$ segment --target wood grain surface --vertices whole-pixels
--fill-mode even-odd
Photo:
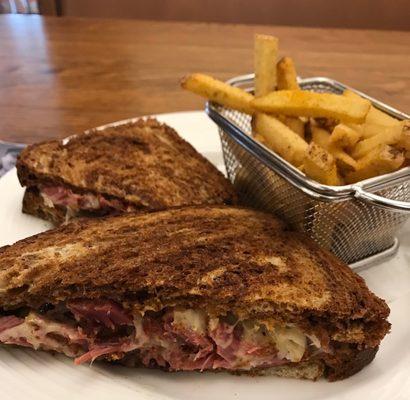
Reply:
[[[253,58],[253,33],[260,32],[279,36],[281,54],[294,57],[300,76],[328,76],[361,90],[405,112],[410,112],[410,33],[395,31],[375,31],[216,24],[84,19],[30,16],[0,16],[0,139],[28,143],[55,137],[62,137],[113,121],[148,114],[199,109],[203,108],[204,101],[179,89],[179,80],[184,74],[197,71],[209,73],[223,79],[252,71]]]

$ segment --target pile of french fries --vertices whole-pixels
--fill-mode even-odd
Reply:
[[[317,93],[301,90],[298,84],[295,66],[292,58],[284,57],[278,61],[278,38],[265,35],[256,35],[254,51],[255,72],[254,95],[243,90],[229,85],[210,76],[198,73],[187,76],[181,82],[181,87],[224,106],[252,115],[252,134],[255,139],[278,154],[314,180],[327,185],[344,185],[392,172],[410,164],[410,120],[400,121],[375,108],[370,102],[351,91],[347,90],[341,95],[326,93]]]

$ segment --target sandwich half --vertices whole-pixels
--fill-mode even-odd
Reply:
[[[135,122],[77,135],[63,141],[53,140],[29,146],[21,152],[17,162],[17,172],[21,185],[26,187],[23,203],[23,212],[37,216],[57,224],[64,222],[73,217],[88,217],[136,211],[151,211],[187,205],[214,204],[234,204],[236,200],[235,192],[229,181],[206,159],[176,133],[172,128],[153,119],[140,119]]]
[[[363,279],[350,270],[346,265],[302,235],[289,231],[271,215],[247,209],[222,206],[198,206],[141,214],[126,214],[98,219],[77,219],[67,224],[0,249],[0,342],[6,345],[15,345],[65,354],[79,364],[100,360],[172,371],[227,371],[238,374],[271,375],[315,379],[324,376],[331,381],[342,379],[356,373],[373,360],[380,344],[390,327],[386,319],[389,313],[387,304],[368,290]]]

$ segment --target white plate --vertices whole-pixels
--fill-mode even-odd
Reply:
[[[410,400],[410,230],[408,224],[401,236],[401,247],[395,258],[360,273],[374,292],[388,301],[391,311],[392,331],[383,342],[375,361],[358,374],[344,381],[332,383],[322,380],[315,382],[269,377],[238,377],[223,373],[170,373],[141,369],[129,369],[118,366],[109,366],[97,363],[92,366],[74,366],[70,359],[29,350],[4,347],[0,349],[0,399],[31,399],[35,400],[56,399],[146,399],[192,399],[205,400],[278,399],[283,400],[330,399],[334,400],[381,399]],[[18,182],[15,169],[0,180],[0,245],[10,244],[20,239],[47,229],[49,225],[43,221],[21,213],[21,202],[23,191]],[[158,118],[172,126],[199,151],[222,170],[223,164],[219,140],[216,128],[202,112],[162,114]]]

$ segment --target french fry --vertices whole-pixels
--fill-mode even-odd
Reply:
[[[363,124],[346,123],[345,125],[352,129],[358,133],[359,133],[360,137],[363,138],[363,135],[365,123]]]
[[[277,90],[298,90],[300,89],[299,85],[297,81],[297,75],[295,67],[293,60],[289,57],[284,57],[276,64],[277,76]],[[278,118],[286,125],[291,129],[297,133],[300,137],[304,138],[305,132],[305,122],[300,119],[302,118],[296,117],[282,116]]]
[[[254,139],[275,152],[311,178],[328,185],[342,185],[393,171],[401,167],[410,166],[410,121],[401,121],[383,112],[374,106],[365,98],[353,91],[346,89],[342,95],[301,90],[297,80],[297,74],[293,60],[289,57],[284,57],[277,62],[278,52],[278,39],[272,36],[256,34],[254,44],[255,96],[241,89],[227,84],[208,75],[198,73],[187,76],[181,82],[181,87],[226,107],[240,111],[252,116],[251,122]]]
[[[294,117],[278,116],[278,119],[296,133],[302,138],[304,138],[305,132],[305,122],[300,118]]]
[[[342,174],[343,175],[344,175],[352,171],[357,170],[358,166],[357,161],[355,160],[348,154],[342,150],[336,150],[330,153],[335,157],[337,165]]]
[[[315,118],[314,120],[315,124],[324,129],[325,129],[330,132],[333,130],[338,123],[338,121],[332,119],[326,118]]]
[[[277,64],[276,68],[277,74],[277,90],[296,90],[300,89],[299,85],[297,82],[297,75],[295,67],[293,60],[289,57],[283,57]]]
[[[341,185],[344,183],[338,173],[336,163],[334,157],[328,152],[317,144],[313,142],[308,147],[304,159],[304,171],[307,176],[321,183],[328,185]]]
[[[405,120],[407,121],[403,121],[403,126],[402,135],[400,141],[398,142],[396,147],[400,149],[405,150],[406,152],[406,158],[410,158],[407,155],[410,151],[410,120]]]
[[[371,106],[366,118],[366,123],[378,125],[383,125],[388,126],[395,125],[400,121],[379,110],[373,106]],[[354,92],[350,90],[345,90],[343,94],[346,97],[352,99],[362,99],[362,97]]]
[[[405,130],[402,124],[399,128],[395,127],[391,127],[380,133],[358,142],[352,151],[351,154],[353,158],[358,159],[363,157],[372,150],[382,144],[387,145],[396,145],[401,139]]]
[[[264,137],[267,146],[277,153],[286,160],[296,166],[298,166],[302,164],[308,144],[304,140],[275,117],[264,114],[256,114],[252,121],[253,130],[258,134]]]
[[[330,133],[326,130],[322,128],[312,124],[310,125],[312,141],[314,142],[326,150],[329,148],[330,142]]]
[[[333,130],[330,137],[330,143],[337,146],[344,148],[346,147],[350,148],[354,146],[361,138],[361,134],[355,130],[348,126],[344,124],[338,124]]]
[[[344,89],[343,96],[353,99],[361,99],[362,97],[358,94],[352,91],[353,90],[346,89],[345,91]]]
[[[254,139],[264,145],[268,145],[267,144],[265,137],[260,134],[257,133],[253,135]]]
[[[355,160],[341,148],[331,142],[331,136],[329,132],[319,127],[312,125],[311,128],[312,138],[312,142],[317,144],[324,149],[331,153],[335,159],[337,165],[343,173],[346,173],[357,169],[357,161]]]
[[[271,36],[259,34],[255,35],[254,56],[255,82],[255,96],[263,96],[276,89],[277,82],[276,81],[276,62],[278,50],[278,38]]]
[[[254,97],[250,94],[241,89],[232,86],[205,74],[197,73],[184,77],[181,82],[181,87],[224,106],[238,110],[248,114],[252,114],[254,110],[251,104]]]
[[[377,176],[392,172],[400,168],[403,164],[405,159],[403,153],[391,146],[385,144],[381,144],[374,148],[358,161],[358,169],[346,175],[345,178],[347,183],[353,183]]]
[[[388,126],[393,126],[400,122],[400,121],[379,110],[373,106],[372,106],[369,112],[368,116],[366,120],[367,123],[378,124]]]
[[[365,123],[363,126],[363,139],[367,139],[380,134],[381,135],[392,135],[391,131],[396,131],[398,135],[402,130],[403,130],[405,121],[398,121],[398,123],[393,125],[383,125],[371,123]]]
[[[359,123],[364,122],[367,113],[370,107],[370,103],[366,100],[349,99],[340,95],[325,93],[317,93],[299,90],[283,90],[274,92],[256,99],[255,97],[251,104],[257,111],[276,114],[283,114],[289,116],[323,117],[340,120],[341,121]]]

